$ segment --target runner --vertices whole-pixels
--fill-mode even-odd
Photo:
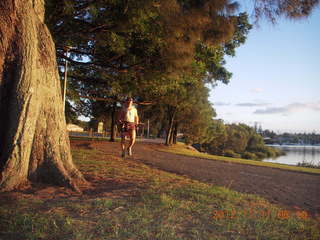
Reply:
[[[121,141],[122,157],[125,157],[126,152],[125,143],[126,136],[130,136],[130,140],[129,145],[127,149],[129,157],[130,156],[132,156],[132,148],[135,142],[136,138],[136,128],[139,123],[139,119],[138,115],[137,110],[133,105],[133,99],[130,97],[128,97],[125,102],[123,107],[120,112],[118,122],[120,123],[121,129],[120,127],[121,135]]]

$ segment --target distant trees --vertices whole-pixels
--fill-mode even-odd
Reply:
[[[309,144],[311,145],[320,144],[320,134],[312,133],[289,133],[277,134],[274,132],[269,130],[265,130],[258,134],[254,127],[251,127],[244,124],[224,124],[222,120],[212,120],[210,126],[207,130],[207,140],[201,143],[201,150],[213,154],[232,157],[239,157],[247,159],[255,159],[260,160],[264,158],[274,158],[284,153],[274,148],[268,146],[265,144]]]
[[[288,133],[276,134],[275,132],[268,130],[264,130],[262,133],[263,136],[267,138],[267,143],[274,144],[307,144],[313,145],[320,144],[320,134],[316,134],[315,132],[311,133]]]
[[[221,155],[231,157],[236,157],[240,158],[260,160],[267,157],[274,157],[279,156],[281,152],[273,148],[266,146],[264,142],[263,138],[260,134],[256,133],[255,129],[251,127],[244,124],[225,124],[220,120],[213,120],[210,127],[207,135],[215,136],[211,140],[206,142],[202,144],[202,150],[212,154]]]

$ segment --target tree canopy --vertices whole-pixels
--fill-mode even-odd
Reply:
[[[61,75],[63,74],[65,59],[71,63],[68,78],[68,99],[73,104],[67,104],[67,120],[75,119],[77,115],[93,116],[97,118],[104,119],[111,117],[115,102],[120,100],[126,95],[136,96],[140,99],[152,99],[156,102],[168,102],[167,107],[163,108],[163,113],[167,116],[154,120],[163,124],[159,129],[166,129],[171,126],[167,120],[174,115],[172,121],[176,122],[180,119],[185,119],[175,110],[178,105],[182,112],[192,112],[196,115],[204,117],[202,123],[207,122],[208,115],[198,114],[195,106],[199,107],[202,100],[198,99],[198,103],[186,104],[189,108],[181,107],[181,102],[186,101],[186,78],[192,86],[194,91],[197,87],[200,92],[207,88],[207,83],[214,87],[219,80],[227,85],[232,75],[225,67],[225,55],[235,56],[236,48],[245,43],[246,37],[252,27],[248,19],[248,14],[238,12],[238,3],[225,0],[221,1],[203,0],[166,0],[160,1],[148,0],[132,1],[103,0],[95,1],[86,0],[68,1],[59,4],[57,0],[46,1],[46,21],[54,37]],[[285,16],[289,18],[300,18],[309,15],[312,9],[317,5],[319,1],[286,1],[254,0],[254,7],[255,19],[266,18],[273,22],[281,16]],[[111,99],[101,104],[94,99],[81,98],[80,96],[94,97]],[[205,113],[211,112],[211,118],[215,117],[212,108],[207,100]],[[68,57],[66,53],[66,46],[71,46]],[[142,115],[150,116],[150,112]],[[180,128],[184,126],[181,121]]]
[[[128,94],[139,96],[139,98],[168,102],[170,94],[174,93],[177,97],[181,94],[180,103],[184,98],[182,93],[185,88],[185,79],[193,79],[199,82],[192,87],[204,89],[207,83],[214,85],[217,81],[228,82],[232,74],[224,67],[225,62],[224,58],[225,54],[234,55],[236,47],[245,42],[245,37],[251,27],[245,13],[236,14],[237,4],[226,1],[184,1],[167,0],[159,2],[152,1],[66,1],[60,4],[53,0],[47,3],[46,21],[54,37],[60,70],[63,76],[65,59],[69,61],[68,87],[68,99],[72,100],[72,104],[67,104],[67,119],[74,119],[76,114],[97,116],[97,112],[107,111],[114,104],[113,102]],[[100,104],[93,100],[81,98],[80,96],[94,96],[102,98],[111,98],[109,103]],[[65,46],[72,46],[67,57]],[[102,108],[97,111],[97,105]],[[165,101],[164,96],[169,96]]]

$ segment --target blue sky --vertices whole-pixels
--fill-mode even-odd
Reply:
[[[227,123],[237,123],[241,122],[253,126],[255,122],[260,123],[263,129],[269,129],[278,132],[320,132],[320,11],[318,7],[309,18],[303,20],[295,21],[284,19],[280,20],[276,26],[264,21],[260,23],[260,27],[252,29],[245,44],[237,49],[236,56],[232,58],[227,58],[226,68],[234,74],[228,86],[220,83],[212,90],[209,99],[213,103],[219,119],[223,119]]]

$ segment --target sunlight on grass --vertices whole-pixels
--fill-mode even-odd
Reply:
[[[302,239],[320,239],[319,220],[282,209],[255,195],[242,194],[223,187],[218,187],[196,181],[152,168],[137,162],[114,157],[103,158],[103,153],[93,149],[74,149],[72,152],[75,162],[84,174],[91,176],[93,168],[98,176],[115,180],[118,184],[130,182],[135,188],[134,194],[110,197],[102,196],[84,196],[68,198],[55,198],[46,200],[38,199],[22,199],[11,202],[0,200],[0,239],[38,239],[66,239],[83,240],[124,239],[148,240],[153,239],[173,240],[182,239]]]

